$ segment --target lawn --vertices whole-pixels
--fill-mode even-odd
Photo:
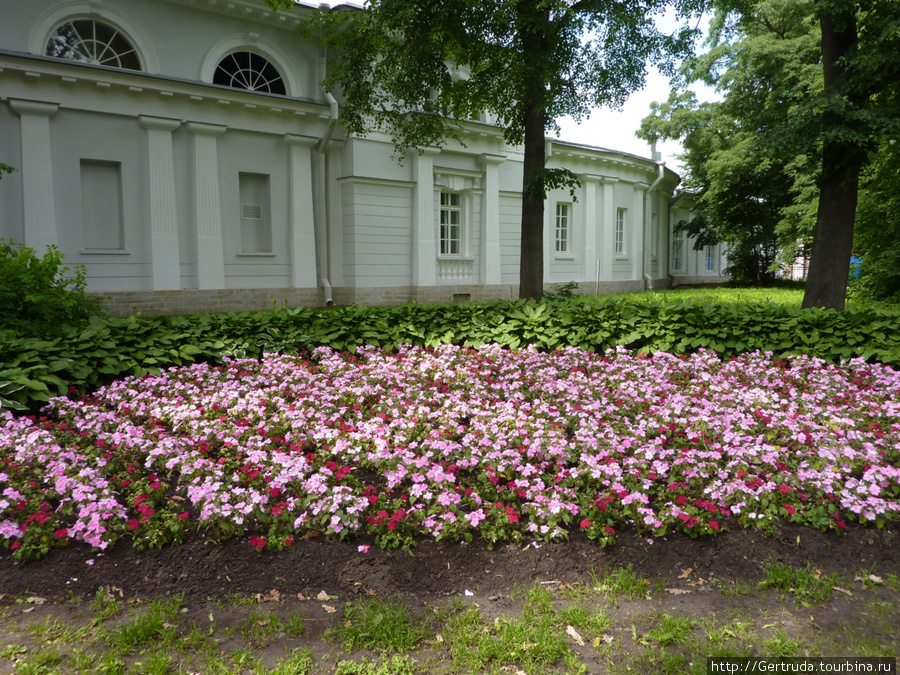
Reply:
[[[299,357],[277,356],[169,369],[161,375],[124,379],[81,399],[56,398],[36,417],[0,417],[0,535],[16,559],[45,556],[52,548],[82,541],[102,551],[121,542],[143,549],[175,544],[197,534],[219,541],[241,536],[255,549],[281,550],[311,530],[339,540],[366,534],[384,548],[413,546],[419,541],[539,542],[565,539],[575,530],[607,546],[625,529],[656,537],[679,530],[691,536],[712,535],[730,528],[770,528],[778,519],[838,531],[850,521],[888,527],[900,513],[900,376],[891,368],[853,360],[838,366],[802,356],[785,363],[759,353],[723,360],[705,350],[686,357],[636,354],[620,349],[600,355],[569,348],[551,353],[443,346],[436,349],[402,348],[394,354],[364,347],[352,355],[321,348]]]

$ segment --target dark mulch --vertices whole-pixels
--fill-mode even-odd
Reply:
[[[616,568],[630,565],[643,576],[670,583],[689,566],[697,576],[728,581],[759,582],[765,562],[774,560],[800,567],[811,564],[824,573],[841,573],[851,577],[863,569],[883,574],[900,574],[900,537],[891,531],[849,525],[842,534],[824,533],[787,523],[778,523],[773,535],[741,529],[698,540],[679,534],[654,539],[624,534],[613,547],[603,548],[575,533],[569,542],[525,546],[505,544],[490,550],[480,542],[460,545],[425,541],[411,551],[384,551],[373,545],[366,555],[357,550],[362,541],[334,542],[320,538],[302,539],[283,552],[257,552],[244,538],[221,544],[196,540],[177,547],[138,552],[122,544],[102,554],[77,544],[53,552],[42,561],[14,564],[8,552],[0,553],[0,594],[32,593],[49,598],[93,595],[100,586],[118,586],[126,597],[145,598],[184,593],[186,599],[201,600],[237,594],[265,593],[273,589],[289,594],[327,592],[345,596],[357,593],[434,597],[471,591],[480,595],[505,594],[543,579],[567,583],[586,582]]]

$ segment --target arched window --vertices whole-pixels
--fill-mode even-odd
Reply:
[[[249,51],[237,51],[229,54],[222,59],[216,68],[212,83],[229,87],[282,95],[287,94],[283,78],[277,69],[264,57]]]
[[[109,25],[90,19],[76,19],[63,24],[56,29],[49,39],[45,52],[46,56],[96,65],[133,70],[143,70],[136,49],[130,40],[117,29]]]

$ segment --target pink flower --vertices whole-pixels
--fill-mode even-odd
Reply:
[[[358,552],[362,553],[363,554],[367,554],[369,551],[370,546],[365,544],[363,545],[358,546]]]

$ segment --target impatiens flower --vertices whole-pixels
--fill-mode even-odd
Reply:
[[[363,554],[367,554],[369,551],[370,546],[368,545],[361,545],[359,546],[358,547],[358,552],[362,553]]]
[[[708,524],[712,530],[717,531],[721,528],[720,527],[717,521],[711,520],[710,520]]]
[[[190,515],[188,511],[185,511],[177,515],[177,518],[183,521],[188,520]]]
[[[67,537],[68,533],[68,532],[66,528],[62,528],[55,531],[54,534],[58,539],[63,539]]]
[[[581,520],[580,524],[579,524],[581,529],[585,529],[590,527],[591,525],[591,521],[586,518]]]
[[[795,511],[796,511],[795,507],[792,506],[788,504],[782,505],[782,507],[789,515],[794,515]]]

